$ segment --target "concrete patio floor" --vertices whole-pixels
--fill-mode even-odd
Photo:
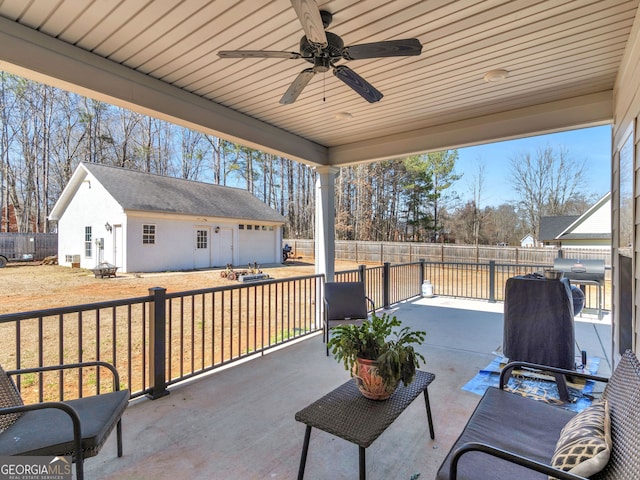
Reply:
[[[132,401],[123,418],[124,456],[117,459],[114,434],[110,437],[99,455],[85,461],[87,479],[296,479],[305,427],[294,419],[295,413],[349,379],[349,374],[334,358],[325,356],[321,334],[309,338],[235,366],[172,387],[170,395],[154,401],[145,398]],[[367,479],[433,479],[442,460],[458,436],[480,398],[460,388],[496,357],[492,352],[502,344],[503,304],[447,298],[426,298],[400,304],[391,311],[404,323],[427,331],[427,339],[420,349],[427,361],[422,369],[435,373],[436,378],[429,388],[436,438],[430,440],[424,403],[420,397],[366,450]],[[312,434],[304,479],[358,479],[358,446],[314,428]],[[611,327],[607,316],[602,320],[586,315],[575,320],[576,341],[581,349],[601,358],[599,374],[610,375]]]

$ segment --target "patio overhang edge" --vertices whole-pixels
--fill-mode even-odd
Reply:
[[[383,137],[368,141],[333,147],[329,149],[329,163],[335,166],[398,158],[422,153],[463,147],[561,131],[609,124],[613,122],[613,90],[601,92],[523,108],[511,110],[490,115],[468,119],[452,123],[408,131],[401,134]]]
[[[328,148],[234,110],[183,90],[67,43],[0,17],[0,69],[14,74],[174,123],[185,127],[204,132],[257,149],[312,165],[326,165],[328,160]]]

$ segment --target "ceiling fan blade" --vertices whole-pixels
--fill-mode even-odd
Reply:
[[[299,19],[308,41],[316,46],[322,47],[326,47],[328,44],[321,15],[315,0],[291,0],[291,3]]]
[[[295,101],[314,75],[315,71],[311,67],[302,71],[296,78],[289,87],[285,93],[280,100],[279,103],[285,105],[293,103]]]
[[[342,65],[334,68],[334,74],[366,100],[371,103],[375,103],[383,98],[383,94],[356,73],[351,69]]]
[[[416,38],[385,41],[362,44],[344,47],[342,56],[347,60],[367,59],[372,58],[402,56],[411,56],[420,55],[422,50],[422,46]]]
[[[296,52],[275,51],[253,50],[233,50],[229,51],[222,51],[218,52],[218,56],[222,58],[275,58],[296,59],[301,58],[301,54]]]

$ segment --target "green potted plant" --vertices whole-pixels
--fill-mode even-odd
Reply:
[[[414,350],[413,345],[421,345],[427,332],[421,331],[413,331],[408,327],[403,327],[398,319],[385,313],[380,317],[373,313],[369,321],[365,321],[361,325],[347,324],[334,327],[328,345],[335,358],[341,361],[354,378],[361,392],[365,397],[378,400],[386,399],[394,392],[400,381],[406,386],[414,380],[416,368],[420,366],[419,360],[425,361],[424,357]]]

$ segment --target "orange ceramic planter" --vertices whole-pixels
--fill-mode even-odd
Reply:
[[[390,397],[396,389],[397,385],[387,388],[384,383],[383,379],[379,375],[377,362],[371,360],[358,358],[353,368],[352,375],[361,393],[367,398],[374,400],[384,400]]]

